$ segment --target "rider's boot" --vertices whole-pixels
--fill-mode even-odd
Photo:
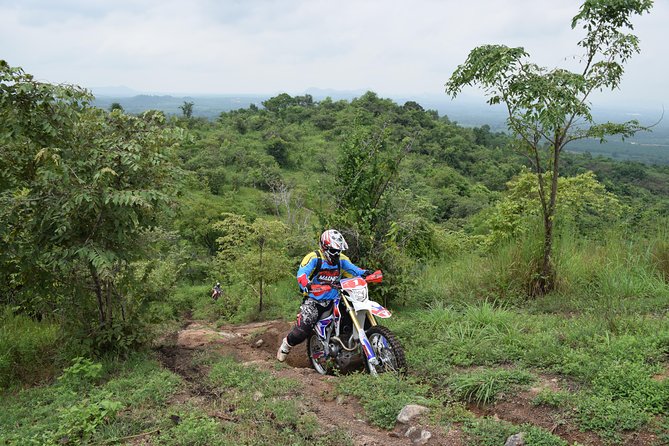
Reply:
[[[289,343],[288,344],[287,338],[284,338],[281,345],[278,350],[277,353],[277,360],[281,362],[285,362],[286,358],[292,347]]]

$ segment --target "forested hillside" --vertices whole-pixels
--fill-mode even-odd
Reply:
[[[279,377],[288,366],[266,366],[256,371],[217,353],[190,358],[199,375],[182,375],[166,365],[172,337],[185,320],[209,324],[214,331],[230,324],[293,318],[300,302],[294,273],[303,256],[316,248],[319,234],[326,228],[339,228],[349,243],[348,255],[359,265],[384,271],[385,281],[371,293],[395,312],[389,323],[404,345],[409,363],[408,378],[382,377],[378,382],[357,374],[337,378],[336,394],[360,400],[364,420],[378,428],[392,429],[401,406],[416,401],[432,410],[425,423],[445,434],[458,431],[458,444],[503,444],[507,436],[523,430],[528,445],[599,444],[666,444],[669,439],[669,236],[669,167],[565,153],[556,216],[556,289],[539,297],[531,292],[542,245],[540,211],[535,175],[526,157],[515,150],[510,136],[486,126],[465,128],[414,101],[399,104],[369,92],[351,101],[282,94],[247,108],[222,113],[214,120],[166,114],[156,111],[134,114],[92,107],[90,94],[78,88],[38,83],[27,74],[2,62],[0,112],[0,382],[3,411],[0,415],[0,441],[4,444],[241,444],[340,444],[360,444],[344,432],[311,429],[319,415],[292,404],[294,385]],[[208,297],[215,281],[222,282],[224,294],[217,302]],[[206,399],[193,390],[193,379],[207,381]]]

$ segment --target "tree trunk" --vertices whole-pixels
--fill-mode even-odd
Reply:
[[[112,296],[111,281],[107,279],[106,284],[106,303],[107,317],[106,319],[109,325],[111,326],[113,319],[113,313]]]
[[[553,228],[553,219],[554,215],[546,215],[544,219],[544,230],[543,253],[541,265],[539,272],[539,276],[534,282],[531,292],[532,296],[541,296],[546,294],[553,290],[555,274],[554,267],[552,260]]]
[[[261,242],[260,247],[260,257],[259,268],[260,272],[259,277],[259,313],[262,312],[263,302],[263,245]]]
[[[95,268],[92,264],[89,263],[89,268],[94,284],[94,289],[96,294],[98,305],[98,309],[99,325],[104,328],[105,325],[105,312],[102,293],[102,288],[99,277]]]
[[[555,279],[556,273],[552,259],[553,233],[556,212],[559,172],[559,156],[564,136],[558,131],[555,136],[555,144],[553,148],[552,172],[550,196],[549,201],[544,213],[544,232],[543,253],[541,266],[539,270],[539,276],[535,282],[531,293],[535,296],[545,295],[553,290],[555,286]]]

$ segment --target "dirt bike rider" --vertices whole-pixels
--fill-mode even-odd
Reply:
[[[334,300],[338,295],[338,291],[328,286],[337,283],[341,277],[366,276],[372,272],[360,268],[351,262],[349,258],[341,252],[349,248],[342,234],[338,230],[329,229],[323,232],[320,238],[319,249],[306,255],[302,261],[297,273],[297,280],[304,297],[295,325],[283,340],[277,352],[277,360],[283,362],[292,348],[305,340],[323,314],[332,309]]]
[[[216,283],[212,290],[212,296],[211,296],[213,300],[218,300],[218,299],[221,295],[222,292],[220,282],[216,282]]]

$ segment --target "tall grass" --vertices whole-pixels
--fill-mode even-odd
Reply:
[[[38,322],[23,315],[16,315],[7,307],[4,312],[0,314],[0,389],[23,383],[36,383],[51,377],[54,372],[54,363],[59,345],[59,325],[48,321]]]

